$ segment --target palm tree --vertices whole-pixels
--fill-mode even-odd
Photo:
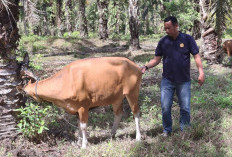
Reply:
[[[83,37],[88,37],[87,21],[85,14],[85,0],[79,0],[79,14],[80,28],[80,36]]]
[[[138,0],[129,0],[129,24],[131,37],[130,42],[130,49],[132,50],[136,50],[140,49],[139,38],[139,17],[138,12],[139,14]]]
[[[108,6],[109,2],[106,0],[97,0],[98,11],[99,15],[99,35],[100,39],[106,40],[108,37],[108,29],[107,25],[108,21]]]
[[[56,0],[56,22],[58,29],[58,36],[62,36],[62,28],[63,30],[62,26],[63,28],[62,23],[62,6],[63,0]]]
[[[65,20],[65,28],[68,33],[71,34],[72,30],[72,23],[71,25],[72,17],[71,15],[73,8],[72,0],[65,0],[65,14],[64,12]]]
[[[221,54],[219,50],[221,43],[221,37],[222,33],[225,28],[225,24],[226,18],[230,18],[231,20],[231,0],[199,0],[199,4],[201,13],[201,22],[202,28],[201,35],[202,43],[201,50],[203,53],[203,58],[204,58],[210,62],[216,63],[220,62],[221,58]]]
[[[213,11],[213,15],[217,16],[216,17],[215,28],[218,35],[218,44],[221,45],[222,39],[221,41],[222,36],[222,32],[224,31],[226,27],[226,23],[227,19],[232,19],[232,14],[231,16],[232,10],[231,11],[232,4],[232,0],[214,0],[213,6],[212,7]]]
[[[19,73],[20,66],[17,61],[15,51],[17,47],[17,42],[20,37],[18,33],[17,22],[19,19],[19,0],[1,0],[0,3],[1,12],[0,13],[1,18],[0,19],[0,77],[0,139],[5,138],[12,137],[16,135],[16,119],[13,110],[22,104],[22,95],[17,92],[16,87],[20,82]]]

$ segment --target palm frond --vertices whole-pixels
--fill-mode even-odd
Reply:
[[[7,0],[0,0],[0,6],[5,8],[7,12],[8,16],[9,17],[11,16],[13,19],[16,24],[16,21],[13,14],[12,13],[9,7],[9,5],[15,5],[13,4]],[[11,22],[10,18],[11,19],[10,17],[9,19]]]
[[[219,46],[221,44],[221,40],[222,32],[225,30],[226,26],[226,21],[231,20],[232,20],[231,12],[232,14],[231,8],[231,4],[232,0],[211,0],[210,10],[211,14],[211,19],[215,19],[214,24],[215,32],[216,30],[218,38],[218,42]]]

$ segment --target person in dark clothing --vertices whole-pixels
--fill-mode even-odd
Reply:
[[[172,131],[172,121],[171,110],[173,102],[173,98],[175,91],[178,98],[180,109],[180,129],[183,131],[185,127],[190,127],[190,105],[191,91],[190,68],[190,54],[192,54],[196,63],[199,73],[198,82],[200,86],[204,83],[205,78],[202,64],[199,52],[199,49],[193,37],[185,33],[179,32],[178,27],[179,27],[177,19],[173,16],[170,16],[164,19],[164,27],[167,35],[162,38],[159,42],[155,51],[155,57],[146,64],[141,69],[143,73],[147,70],[159,64],[163,57],[163,71],[161,85],[161,104],[162,110],[163,132],[163,136],[168,136]]]

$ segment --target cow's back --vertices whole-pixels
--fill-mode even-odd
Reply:
[[[108,102],[115,97],[115,98],[121,94],[127,94],[134,90],[138,90],[141,81],[142,73],[139,67],[133,62],[126,58],[120,57],[103,57],[99,58],[93,58],[78,60],[72,63],[66,67],[66,71],[68,71],[70,78],[68,78],[70,83],[68,88],[73,90],[65,96],[74,99],[78,99],[78,101],[90,100],[90,103],[101,103]]]

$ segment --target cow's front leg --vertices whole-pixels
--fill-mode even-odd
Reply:
[[[79,113],[80,122],[79,127],[80,125],[80,130],[82,138],[82,147],[80,148],[85,149],[86,147],[88,142],[87,139],[87,129],[88,113],[88,109],[82,108],[80,108]]]
[[[79,135],[78,138],[77,145],[80,146],[82,145],[82,141],[83,137],[82,139],[82,133],[80,124],[79,115],[78,118],[78,123],[79,133],[78,131]]]
[[[82,134],[82,148],[85,149],[87,145],[88,141],[87,140],[87,123],[84,123],[80,122],[80,127]]]

